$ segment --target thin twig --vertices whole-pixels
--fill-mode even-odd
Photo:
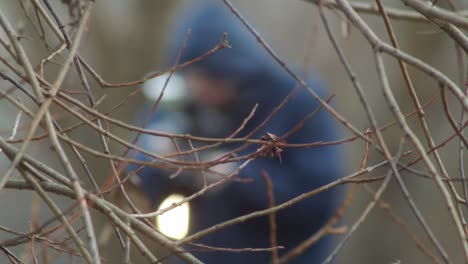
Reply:
[[[388,8],[387,11],[390,18],[401,20],[405,20],[419,22],[429,22],[429,20],[424,16],[421,13],[409,10],[402,9],[396,8]],[[350,4],[355,11],[364,14],[379,15],[378,6],[373,3],[362,2],[356,1],[351,1]],[[304,1],[312,3],[319,5],[321,4],[329,8],[334,8],[338,7],[338,3],[334,0],[304,0]],[[457,13],[461,16],[468,17],[468,9]]]
[[[271,253],[272,255],[272,263],[274,264],[278,264],[279,262],[279,257],[277,247],[278,247],[277,236],[277,231],[276,216],[275,212],[273,212],[268,216],[269,218],[269,231],[270,245],[272,249]],[[262,176],[266,184],[267,189],[268,207],[271,208],[275,206],[275,201],[273,189],[273,184],[270,177],[266,171],[262,169],[261,173],[261,177]]]
[[[176,242],[176,245],[182,245],[191,242],[209,234],[217,231],[223,228],[247,221],[247,220],[276,212],[304,200],[335,187],[342,184],[345,184],[347,180],[354,178],[372,171],[380,167],[387,165],[389,161],[384,161],[380,163],[360,170],[356,172],[325,185],[295,197],[283,203],[270,208],[253,212],[227,221],[210,227],[206,229],[200,231],[195,234],[186,237]]]
[[[380,186],[373,196],[371,201],[360,216],[349,230],[345,236],[339,243],[332,252],[325,260],[323,263],[326,264],[331,263],[338,254],[345,244],[357,229],[365,220],[369,214],[375,206],[390,182],[392,173],[393,173],[392,169],[389,169],[385,178],[385,179]],[[403,147],[407,138],[403,137],[400,143],[400,146],[394,159],[390,163],[394,165],[390,167],[395,167],[395,163],[401,156]]]

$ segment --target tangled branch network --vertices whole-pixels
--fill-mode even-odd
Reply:
[[[245,131],[248,124],[263,108],[258,104],[247,110],[243,121],[225,137],[212,137],[170,132],[148,126],[152,116],[160,110],[176,74],[234,47],[228,34],[219,37],[219,42],[189,61],[178,61],[195,36],[188,31],[177,62],[163,70],[142,66],[138,48],[131,48],[128,39],[119,37],[114,46],[125,47],[125,69],[145,78],[121,80],[124,75],[106,70],[117,66],[101,58],[91,40],[103,31],[110,35],[133,25],[126,25],[119,28],[103,22],[103,2],[84,0],[55,1],[19,0],[0,3],[0,157],[0,199],[11,208],[0,213],[0,219],[11,217],[17,221],[0,220],[0,246],[2,263],[59,263],[69,258],[88,263],[113,262],[114,246],[125,263],[164,262],[173,258],[188,263],[202,263],[196,253],[200,251],[246,254],[267,254],[273,263],[287,263],[295,260],[320,241],[332,237],[336,242],[324,255],[324,264],[339,259],[362,258],[362,262],[389,261],[375,256],[362,256],[355,252],[368,252],[371,247],[361,236],[391,226],[406,249],[394,261],[449,263],[468,263],[468,231],[465,216],[468,204],[467,163],[468,89],[466,55],[468,51],[468,7],[464,1],[448,0],[413,0],[364,2],[343,0],[317,0],[289,1],[312,10],[310,21],[316,19],[312,35],[311,47],[324,41],[323,50],[328,56],[341,87],[327,98],[320,96],[302,76],[262,35],[260,30],[242,10],[256,10],[253,3],[241,8],[227,0],[219,1],[256,43],[282,71],[295,81],[296,86],[254,131]],[[216,192],[237,181],[248,186],[250,180],[239,176],[250,165],[261,159],[272,159],[281,165],[288,156],[282,156],[289,151],[340,145],[349,150],[348,171],[332,182],[311,189],[285,201],[275,203],[274,182],[265,170],[259,176],[265,183],[265,208],[230,219],[175,239],[164,234],[153,221],[157,217]],[[277,238],[276,215],[294,205],[345,185],[347,193],[324,225],[293,248],[285,248]],[[145,168],[167,171],[170,179],[176,181],[185,173],[199,175],[200,189],[162,208],[154,208],[138,190],[137,175]],[[201,239],[234,226],[263,217],[269,217],[269,239],[262,248],[248,246],[235,248],[197,243]],[[277,116],[298,91],[306,91],[310,101],[320,105],[282,135],[268,131],[257,138],[256,133]],[[287,139],[323,111],[331,116],[335,124],[344,130],[340,140],[290,143]],[[129,117],[128,109],[140,103],[142,86],[154,79],[164,80],[149,113],[138,126]],[[420,36],[433,35],[442,40],[440,55],[421,55],[426,43],[420,43]],[[167,143],[172,151],[162,153],[137,143],[146,135]],[[365,67],[356,58],[354,48],[373,58]],[[166,19],[175,4],[170,3],[157,17]],[[123,19],[131,19],[131,9],[121,3]],[[398,32],[411,27],[412,44]],[[207,151],[217,151],[218,155],[209,159],[200,158]],[[379,247],[380,257],[391,251],[382,243]],[[16,208],[13,198],[26,203],[26,208]],[[115,51],[112,41],[98,44]],[[144,39],[131,39],[135,43],[144,43]],[[352,46],[358,40],[367,45]],[[231,170],[220,171],[223,166]],[[137,158],[135,153],[147,158]]]

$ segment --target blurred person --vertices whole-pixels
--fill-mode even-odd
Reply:
[[[223,49],[177,72],[171,79],[164,95],[166,102],[159,105],[147,128],[159,131],[217,138],[226,138],[240,126],[257,103],[258,107],[253,116],[236,137],[243,137],[259,126],[291,91],[299,85],[271,59],[264,49],[225,6],[204,1],[199,1],[177,17],[177,25],[171,34],[168,51],[168,63],[174,63],[181,51],[180,63],[199,57],[220,43],[225,32],[231,48]],[[190,201],[190,234],[239,216],[268,208],[267,188],[261,173],[268,175],[272,180],[275,203],[279,204],[333,181],[341,176],[342,166],[339,145],[304,148],[286,147],[279,157],[258,157],[238,173],[238,178],[227,182]],[[283,255],[319,230],[334,213],[341,201],[340,190],[333,189],[302,201],[276,213],[278,245],[285,247],[278,252]],[[128,166],[127,172],[136,174],[133,179],[144,191],[156,208],[164,198],[174,193],[188,196],[204,188],[203,176],[198,172],[185,171],[174,177],[174,171],[134,165]],[[262,216],[217,231],[193,242],[211,247],[236,249],[249,248],[271,248],[268,216]],[[301,87],[268,123],[251,137],[258,140],[267,133],[280,136],[291,130],[321,105]],[[338,133],[333,119],[324,109],[305,122],[301,128],[284,139],[288,144],[335,141]],[[187,250],[206,263],[268,263],[272,261],[271,252],[228,252],[221,250],[201,250],[194,246],[186,246]],[[332,242],[329,237],[325,237],[290,263],[320,263],[330,253]],[[165,154],[176,152],[169,139],[143,134],[136,143],[152,153]],[[200,160],[212,160],[241,144],[223,144],[215,151],[203,151],[198,153]],[[212,169],[229,176],[242,162],[219,165]],[[307,83],[325,99],[327,94],[315,77]],[[208,184],[224,179],[217,174],[205,173]],[[152,105],[146,105],[138,115],[137,119],[144,120],[149,113]],[[252,144],[237,155],[243,155],[254,152],[259,148],[259,144]],[[148,84],[145,93],[156,98],[160,91]],[[134,158],[150,162],[152,157],[139,153],[133,153]],[[186,139],[177,140],[183,150],[192,149]],[[182,49],[189,28],[191,32],[186,48]],[[194,147],[199,147],[203,143],[193,141]],[[184,86],[188,93],[177,93]]]

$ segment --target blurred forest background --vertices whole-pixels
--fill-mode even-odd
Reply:
[[[112,83],[127,82],[140,79],[149,73],[170,68],[163,61],[168,31],[177,18],[173,15],[190,1],[112,0],[101,0],[94,3],[78,52],[104,80]],[[232,3],[286,62],[302,70],[301,77],[311,72],[320,77],[335,95],[333,106],[350,123],[363,132],[371,126],[357,94],[326,33],[315,1],[245,0],[233,0]],[[432,259],[421,251],[413,240],[397,222],[401,220],[409,231],[432,253],[438,255],[411,210],[397,183],[393,180],[381,199],[389,206],[378,204],[352,236],[339,256],[339,263],[428,263]],[[459,50],[451,37],[438,26],[424,19],[390,18],[400,49],[436,68],[464,90],[467,73],[466,51]],[[365,93],[381,127],[396,120],[383,96],[372,49],[369,43],[338,9],[324,8],[332,29]],[[402,171],[402,176],[415,202],[454,263],[464,263],[464,254],[445,202],[433,180]],[[13,236],[4,227],[24,234],[54,216],[38,197],[30,191],[5,188],[0,191],[0,244]],[[33,1],[45,6],[42,1],[20,0],[2,0],[0,9],[20,37],[20,41],[33,65],[50,54],[38,35]],[[436,146],[454,134],[454,130],[447,119],[442,102],[438,83],[429,76],[409,65],[408,70],[421,103],[431,102],[424,110],[427,123]],[[134,115],[144,98],[141,93],[128,97],[140,86],[106,89],[101,88],[97,82],[89,78],[95,98],[102,98],[97,109],[104,114],[112,110],[112,117],[130,124],[135,124]],[[462,169],[468,170],[466,151],[457,136],[438,149],[441,159],[450,178],[460,178]],[[391,88],[403,113],[408,114],[415,110],[396,59],[384,56]],[[371,196],[359,186],[341,224],[350,228],[371,200]],[[2,98],[0,102],[0,137],[9,139],[18,116],[18,108]],[[32,143],[27,152],[57,170],[62,170],[48,140]],[[359,170],[365,148],[362,139],[346,143],[347,173]],[[374,2],[369,2],[375,7],[373,12],[358,13],[381,39],[390,44],[387,30]],[[112,172],[107,163],[84,152],[84,156],[98,184],[103,184]],[[84,126],[69,133],[70,137],[86,145],[93,145],[100,141],[98,132]],[[384,140],[392,153],[396,153],[403,133],[397,124],[383,131]],[[61,1],[51,0],[50,3],[64,23],[76,22],[69,4],[80,1]],[[60,89],[69,91],[81,91],[77,74],[71,69]],[[460,122],[462,106],[452,93],[447,92],[448,106],[456,121]],[[4,63],[13,61],[4,46],[0,46],[0,71],[18,79]],[[425,140],[417,114],[407,120],[426,149],[430,149]],[[51,105],[51,113],[64,128],[73,125],[77,120],[73,118],[61,118],[60,107]],[[439,0],[437,6],[450,10],[453,3],[460,11],[468,7],[468,1]],[[9,94],[29,109],[37,109],[33,102],[17,89]],[[45,67],[44,78],[53,82],[60,70],[60,65],[50,63]],[[24,138],[30,119],[23,114],[14,138]],[[18,256],[28,256],[29,243],[8,248]],[[369,152],[369,166],[386,159],[372,147]],[[51,195],[55,202],[63,209],[68,208],[74,201],[57,195]],[[384,7],[411,10],[400,1],[383,0]],[[132,132],[112,125],[112,132],[123,138],[129,138]],[[0,176],[5,173],[11,161],[0,153]],[[100,213],[92,212],[98,234],[105,219]],[[47,38],[53,47],[61,43],[45,25]],[[103,250],[103,258],[119,258],[116,250]],[[4,92],[11,88],[12,83],[0,79],[0,91]],[[109,150],[117,155],[121,152],[121,147],[111,142]],[[373,171],[369,177],[386,175],[388,168]],[[56,263],[66,263],[70,257],[63,254],[56,259]],[[62,63],[69,53],[65,52],[53,60]],[[0,39],[8,44],[7,34],[0,29]],[[114,111],[113,107],[127,97],[125,105]],[[401,161],[412,161],[418,155],[414,152]],[[426,172],[424,164],[418,163],[412,167]],[[79,175],[82,171],[77,160],[72,160]],[[0,263],[9,262],[5,254],[0,254]],[[388,215],[389,209],[400,220],[396,221]],[[455,182],[456,188],[463,194],[461,182]],[[379,186],[379,182],[367,184],[375,190]],[[87,102],[86,96],[74,95],[83,102]],[[13,178],[22,179],[21,175],[15,172]],[[459,27],[463,35],[468,27]],[[25,257],[25,263],[32,263],[29,257]],[[343,137],[353,136],[348,130]],[[461,206],[462,213],[466,213],[466,206]],[[25,11],[29,14],[33,21],[28,20]],[[465,152],[465,156],[460,159],[460,152]]]

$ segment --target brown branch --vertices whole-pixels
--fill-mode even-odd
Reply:
[[[268,215],[269,221],[269,231],[270,245],[272,249],[271,253],[272,255],[272,263],[274,264],[278,264],[279,262],[277,232],[276,216],[275,212],[272,212],[272,213]],[[267,192],[268,203],[268,207],[271,208],[275,206],[275,201],[273,189],[273,184],[270,177],[266,171],[262,169],[261,173],[261,177],[262,176],[266,184]]]

